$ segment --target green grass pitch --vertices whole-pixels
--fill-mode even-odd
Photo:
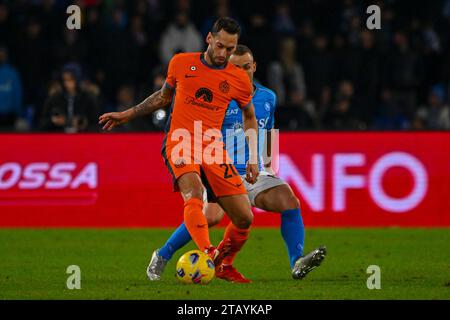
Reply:
[[[152,251],[163,243],[173,229],[0,229],[0,299],[226,299],[450,299],[450,229],[306,229],[306,252],[322,244],[327,246],[328,254],[321,267],[311,272],[305,279],[298,281],[291,279],[286,250],[278,229],[253,228],[248,242],[234,263],[242,273],[253,280],[252,284],[233,284],[217,279],[204,286],[179,284],[175,278],[175,264],[181,254],[193,248],[192,243],[177,253],[168,265],[161,282],[148,282],[145,271]],[[70,265],[78,265],[81,270],[81,290],[68,290],[65,283],[70,275],[65,270]],[[369,290],[366,285],[368,265],[378,265],[381,269],[381,289]],[[218,243],[224,229],[211,229],[212,243]]]

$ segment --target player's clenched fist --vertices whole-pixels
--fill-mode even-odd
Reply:
[[[257,180],[257,178],[259,174],[259,170],[258,165],[254,164],[248,164],[246,170],[246,181],[252,184],[254,184]]]
[[[99,119],[99,124],[104,124],[103,129],[104,130],[110,130],[119,125],[121,125],[129,121],[129,116],[124,112],[110,112],[112,113],[107,113],[100,116]]]

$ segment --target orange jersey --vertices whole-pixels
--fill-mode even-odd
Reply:
[[[213,198],[238,194],[245,194],[246,190],[239,175],[231,163],[224,149],[224,158],[220,157],[218,163],[209,163],[202,160],[200,164],[194,162],[202,158],[202,150],[192,150],[195,152],[182,155],[175,151],[175,147],[179,142],[178,138],[171,139],[177,129],[183,129],[188,131],[191,137],[191,147],[195,139],[194,123],[200,120],[202,124],[200,133],[204,138],[207,129],[216,129],[219,134],[229,103],[234,99],[242,109],[251,102],[252,88],[249,77],[244,71],[229,63],[220,68],[212,67],[205,62],[202,53],[184,53],[175,55],[169,63],[168,74],[166,80],[166,84],[176,89],[173,102],[168,133],[163,142],[162,154],[169,171],[173,178],[174,189],[178,190],[177,179],[187,172],[195,172],[201,176],[209,195]],[[205,148],[209,141],[202,140],[200,145],[201,149]],[[219,142],[222,150],[224,142]]]
[[[241,69],[230,63],[226,63],[223,67],[214,67],[207,64],[203,57],[203,53],[181,53],[174,56],[170,61],[166,80],[166,84],[176,89],[171,115],[170,124],[166,143],[171,144],[171,135],[176,129],[183,128],[188,130],[194,136],[194,121],[202,121],[202,128],[204,134],[207,129],[216,129],[220,131],[226,111],[230,102],[234,99],[242,109],[250,103],[253,89],[248,75]]]

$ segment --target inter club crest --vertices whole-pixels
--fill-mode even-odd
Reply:
[[[223,93],[225,93],[225,94],[229,92],[230,88],[230,87],[229,83],[225,80],[221,82],[220,82],[219,86],[219,90]]]
[[[179,158],[174,162],[174,166],[177,168],[181,168],[185,167],[186,163],[185,159],[181,158]]]

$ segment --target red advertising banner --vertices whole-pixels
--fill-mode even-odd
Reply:
[[[171,178],[160,155],[162,134],[78,134],[74,135],[32,134],[0,134],[0,227],[176,227],[182,220],[182,200],[179,194],[172,192]],[[429,227],[450,226],[450,133],[280,133],[279,176],[289,183],[301,201],[305,226],[424,226]],[[279,215],[272,213],[265,213],[255,210],[254,226],[279,226]]]

